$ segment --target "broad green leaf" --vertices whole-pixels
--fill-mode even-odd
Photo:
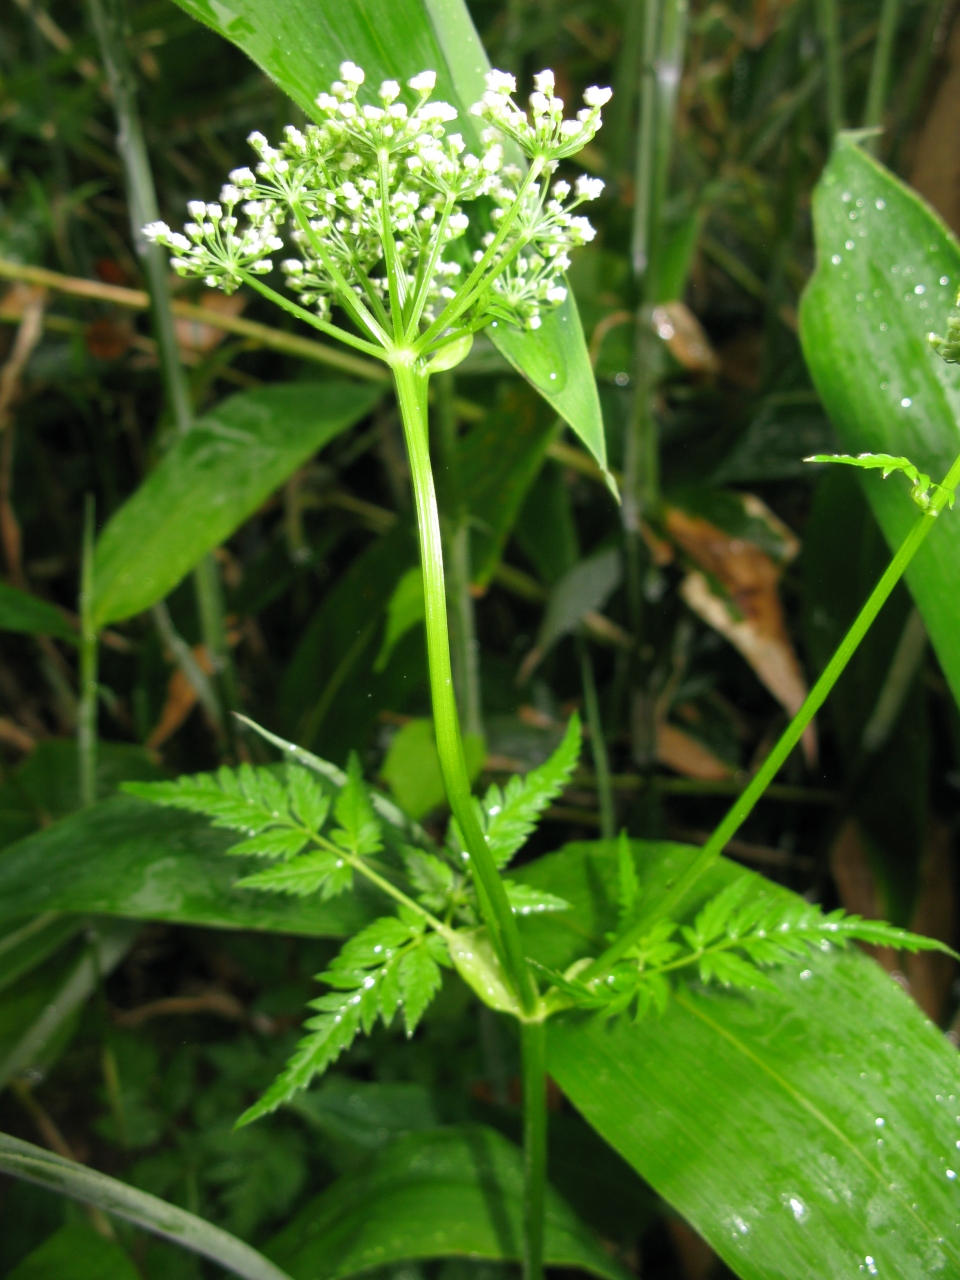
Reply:
[[[925,335],[932,330],[943,331],[960,283],[960,247],[951,232],[922,200],[848,138],[840,137],[813,199],[819,265],[801,301],[801,336],[807,363],[845,451],[904,455],[935,481],[941,481],[960,449],[960,372],[933,352]],[[907,571],[907,580],[955,697],[960,698],[960,594],[957,590],[957,566],[960,561],[960,525],[954,512],[945,512]],[[862,485],[889,545],[896,549],[919,514],[904,483],[866,475]]]
[[[29,831],[74,812],[80,807],[76,741],[72,739],[53,739],[39,742],[33,752],[13,771],[0,789],[0,823],[8,812],[15,821],[10,823],[11,833]],[[151,781],[164,776],[153,754],[144,748],[130,744],[101,742],[98,746],[96,780],[97,798],[106,798],[114,793],[121,782],[129,780]]]
[[[82,922],[73,917],[60,916],[52,911],[23,921],[14,921],[11,928],[0,935],[0,991],[12,985],[19,978],[33,969],[71,940],[82,927]]]
[[[290,1107],[325,1135],[365,1151],[377,1150],[399,1134],[417,1130],[436,1128],[439,1122],[430,1094],[426,1088],[417,1084],[367,1082],[344,1076],[329,1075],[319,1087],[298,1096]]]
[[[414,718],[402,726],[392,739],[382,766],[381,772],[398,804],[413,818],[419,818],[446,803],[446,792],[442,776],[432,719]],[[469,777],[474,781],[482,768],[486,753],[483,739],[468,733],[464,738],[464,748]]]
[[[463,0],[393,0],[387,7],[369,0],[286,0],[177,0],[186,11],[238,45],[310,116],[317,94],[328,89],[342,60],[351,59],[366,71],[368,83],[376,86],[387,77],[403,82],[424,69],[437,71],[436,98],[448,100],[459,109],[457,127],[469,145],[477,145],[476,123],[467,110],[482,94],[489,63]],[[617,489],[607,470],[605,438],[598,394],[573,294],[560,307],[543,314],[541,328],[533,333],[492,324],[487,331],[504,356],[526,377],[581,438],[606,473],[612,491]],[[568,103],[571,113],[578,104]]]
[[[251,1247],[225,1231],[182,1209],[99,1172],[7,1135],[0,1134],[0,1172],[43,1186],[56,1193],[91,1204],[214,1261],[225,1269],[248,1280],[290,1280],[289,1276]]]
[[[601,408],[593,371],[590,365],[582,326],[572,292],[568,292],[567,300],[559,307],[543,313],[541,329],[531,333],[497,322],[491,324],[489,331],[494,344],[518,371],[526,377],[564,421],[568,423],[589,450],[601,468],[612,494],[618,496],[617,485],[607,466],[606,446]]]
[[[48,911],[85,912],[234,929],[254,929],[317,936],[344,936],[363,926],[375,913],[371,900],[358,893],[324,904],[253,892],[235,887],[242,870],[237,861],[224,855],[236,836],[213,828],[205,817],[161,808],[131,796],[119,796],[75,814],[0,851],[0,921]]]
[[[872,959],[852,949],[819,953],[767,972],[776,990],[734,995],[682,985],[660,1019],[650,1014],[638,1025],[623,1017],[608,1025],[586,1015],[567,1015],[549,1023],[548,1067],[566,1095],[621,1155],[693,1224],[743,1280],[804,1280],[862,1273],[894,1276],[952,1274],[960,1268],[955,1177],[960,1064],[954,1049]],[[616,919],[617,847],[613,841],[570,846],[517,872],[517,878],[563,895],[576,906],[547,927],[535,918],[521,924],[531,954],[562,969],[588,946],[598,947]],[[683,845],[633,843],[642,902],[654,900],[696,853]],[[689,917],[744,871],[722,860],[698,886]],[[752,895],[789,896],[759,876],[749,876]]]
[[[375,672],[383,672],[397,643],[407,632],[424,620],[425,610],[422,569],[419,565],[407,570],[398,581],[387,603],[387,621],[381,646],[373,667]]]
[[[115,1241],[105,1239],[89,1226],[70,1222],[50,1237],[7,1274],[6,1280],[81,1280],[139,1280],[140,1274],[127,1254]]]
[[[579,557],[579,546],[569,493],[561,467],[555,462],[548,459],[528,492],[513,529],[513,537],[536,570],[542,581],[552,586],[575,565]]]
[[[371,674],[386,601],[417,557],[417,548],[410,529],[404,522],[373,542],[358,555],[330,589],[303,631],[282,680],[279,705],[293,736],[307,748],[324,739],[327,727],[340,738],[362,726],[361,716],[374,717],[379,706],[394,705],[380,696],[390,678],[391,661],[382,675]],[[344,694],[354,673],[363,673],[362,697],[350,700]],[[357,737],[347,737],[349,744],[357,745]],[[402,655],[395,650],[394,662]]]
[[[51,636],[74,644],[78,643],[78,633],[55,606],[33,595],[6,584],[0,583],[0,630]]]
[[[128,952],[139,930],[136,924],[126,921],[100,921],[88,941],[78,942],[64,954],[54,956],[46,963],[0,997],[0,1089],[12,1078],[32,1069],[44,1073],[58,1056],[70,1037],[81,1009],[100,981],[112,971]]]
[[[342,1178],[310,1202],[267,1248],[268,1254],[298,1280],[335,1280],[403,1260],[455,1256],[516,1261],[521,1255],[522,1153],[496,1131],[482,1126],[452,1126],[402,1137],[379,1152],[361,1169]],[[549,1186],[546,1207],[545,1258],[548,1265],[579,1269],[609,1280],[623,1280],[625,1274]]]
[[[504,547],[528,490],[542,467],[547,446],[556,433],[556,421],[543,404],[523,386],[510,391],[496,407],[461,437],[458,446],[460,479],[467,502],[471,521],[471,573],[475,586],[486,587],[501,558]]]
[[[536,646],[526,657],[522,670],[526,676],[558,640],[576,630],[586,613],[601,609],[620,583],[622,576],[621,554],[617,547],[611,547],[582,560],[560,578],[552,589],[538,634]]]
[[[382,389],[337,382],[305,382],[264,387],[234,395],[197,421],[189,435],[179,438],[145,482],[112,517],[97,542],[94,571],[94,619],[97,627],[137,614],[165,596],[205,554],[231,535],[296,468],[339,433],[363,417],[382,394]]]

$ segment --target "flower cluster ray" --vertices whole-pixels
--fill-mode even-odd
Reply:
[[[216,202],[191,201],[183,233],[157,222],[144,229],[147,237],[172,251],[175,271],[231,293],[244,283],[281,300],[264,282],[279,253],[287,286],[312,313],[312,322],[331,332],[331,308],[338,305],[361,335],[362,344],[379,350],[416,345],[424,355],[498,320],[535,330],[541,323],[541,311],[564,302],[570,250],[593,239],[594,229],[576,208],[599,195],[604,183],[594,178],[551,182],[560,161],[576,153],[596,134],[610,90],[590,88],[576,120],[565,120],[551,71],[538,74],[528,113],[516,106],[514,78],[496,70],[487,75],[487,92],[470,112],[485,122],[479,156],[469,150],[461,133],[447,130],[458,116],[451,104],[431,100],[436,74],[428,70],[408,81],[408,102],[398,81],[382,82],[375,103],[359,101],[364,71],[344,61],[337,81],[316,99],[318,122],[303,129],[287,126],[277,147],[257,131],[248,138],[257,156],[256,166],[233,169]],[[529,160],[526,170],[504,162],[504,141],[518,145]]]

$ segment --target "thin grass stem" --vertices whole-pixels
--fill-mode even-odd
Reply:
[[[824,61],[826,80],[826,108],[831,141],[844,128],[844,88],[839,5],[838,0],[817,0],[817,16]]]
[[[590,737],[590,749],[594,764],[601,820],[601,837],[607,841],[615,837],[615,808],[607,745],[602,721],[593,665],[587,642],[581,634],[577,636],[577,646],[581,669],[581,676],[587,725]]]
[[[800,709],[746,789],[742,792],[689,867],[664,896],[646,912],[583,972],[582,979],[587,982],[606,972],[634,943],[647,934],[653,923],[670,915],[720,856],[727,843],[742,825],[801,739],[803,732],[823,704],[883,606],[932,529],[960,480],[960,460],[958,456],[939,489],[935,490],[930,507],[912,527]]]
[[[77,739],[80,805],[85,808],[96,803],[98,694],[98,638],[93,619],[95,516],[94,497],[88,493],[85,502],[82,553],[81,588],[79,606],[81,625],[79,690],[80,694],[77,718]]]
[[[882,0],[878,33],[874,52],[863,120],[864,128],[882,125],[886,109],[894,40],[900,18],[901,0]],[[876,152],[879,140],[876,136],[864,139],[863,146],[871,152]]]

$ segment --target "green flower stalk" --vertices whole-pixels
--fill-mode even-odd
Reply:
[[[538,74],[527,112],[516,105],[514,76],[491,70],[483,97],[470,111],[482,124],[480,155],[469,151],[461,133],[447,130],[459,114],[451,104],[431,100],[436,74],[427,70],[407,81],[408,101],[398,81],[386,80],[371,103],[360,101],[365,72],[345,61],[336,82],[316,99],[317,122],[301,130],[289,125],[276,148],[258,131],[249,136],[258,163],[233,170],[217,202],[192,201],[183,233],[156,221],[144,229],[148,238],[172,251],[175,271],[231,293],[245,283],[315,328],[390,366],[402,417],[415,492],[424,576],[428,654],[437,741],[444,781],[496,957],[526,1019],[543,1016],[537,987],[523,955],[514,916],[472,801],[452,682],[440,530],[429,450],[427,392],[430,373],[451,368],[466,356],[477,330],[501,323],[536,331],[543,311],[564,302],[570,251],[594,238],[594,229],[578,209],[604,189],[599,179],[554,180],[558,166],[595,137],[610,89],[588,88],[576,119],[566,119],[550,70]],[[265,283],[278,260],[291,298]],[[508,163],[508,151],[527,164]]]

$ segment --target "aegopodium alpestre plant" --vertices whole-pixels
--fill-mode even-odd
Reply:
[[[381,84],[377,104],[359,102],[364,72],[346,61],[339,80],[317,99],[318,124],[288,129],[277,148],[255,132],[256,169],[235,169],[216,203],[192,202],[185,234],[153,222],[146,234],[172,251],[175,270],[230,292],[245,283],[317,329],[387,363],[393,376],[410,460],[423,566],[426,635],[437,747],[452,816],[444,849],[416,840],[389,802],[368,792],[355,761],[347,774],[260,729],[288,755],[287,773],[244,767],[163,784],[129,784],[126,789],[149,800],[203,813],[246,837],[229,852],[269,862],[239,883],[263,891],[329,897],[349,889],[356,874],[375,884],[396,909],[348,941],[320,979],[331,989],[312,1003],[317,1012],[287,1069],[240,1123],[271,1111],[312,1080],[380,1018],[389,1023],[401,1009],[409,1035],[439,987],[441,967],[453,965],[486,1004],[513,1015],[520,1023],[524,1086],[525,1198],[525,1275],[540,1278],[545,1174],[545,1019],[570,1007],[639,1017],[668,1000],[675,974],[745,990],[765,985],[763,970],[800,954],[857,939],[904,949],[938,948],[940,942],[780,896],[750,895],[747,874],[685,922],[680,908],[686,895],[722,851],[797,742],[960,479],[960,459],[939,486],[905,460],[885,456],[855,463],[906,471],[923,513],[799,713],[710,840],[659,900],[643,902],[629,844],[619,844],[619,927],[599,956],[585,956],[559,974],[526,959],[516,916],[568,909],[562,899],[509,883],[500,876],[577,764],[581,733],[575,716],[557,753],[543,766],[478,800],[472,796],[453,693],[440,532],[428,442],[427,390],[431,373],[457,365],[482,327],[502,323],[535,330],[544,309],[564,302],[569,252],[594,236],[577,207],[603,190],[598,179],[553,180],[560,162],[576,154],[596,133],[609,89],[590,88],[576,120],[566,120],[549,70],[538,75],[528,114],[513,102],[514,77],[494,70],[473,113],[484,122],[482,154],[469,153],[460,133],[446,131],[458,113],[447,103],[430,101],[436,76],[426,71],[407,82],[415,101],[406,105],[396,80]],[[297,303],[264,283],[281,251],[292,253],[279,263]],[[526,169],[505,161],[508,147],[526,159]],[[334,322],[335,307],[351,327]]]

